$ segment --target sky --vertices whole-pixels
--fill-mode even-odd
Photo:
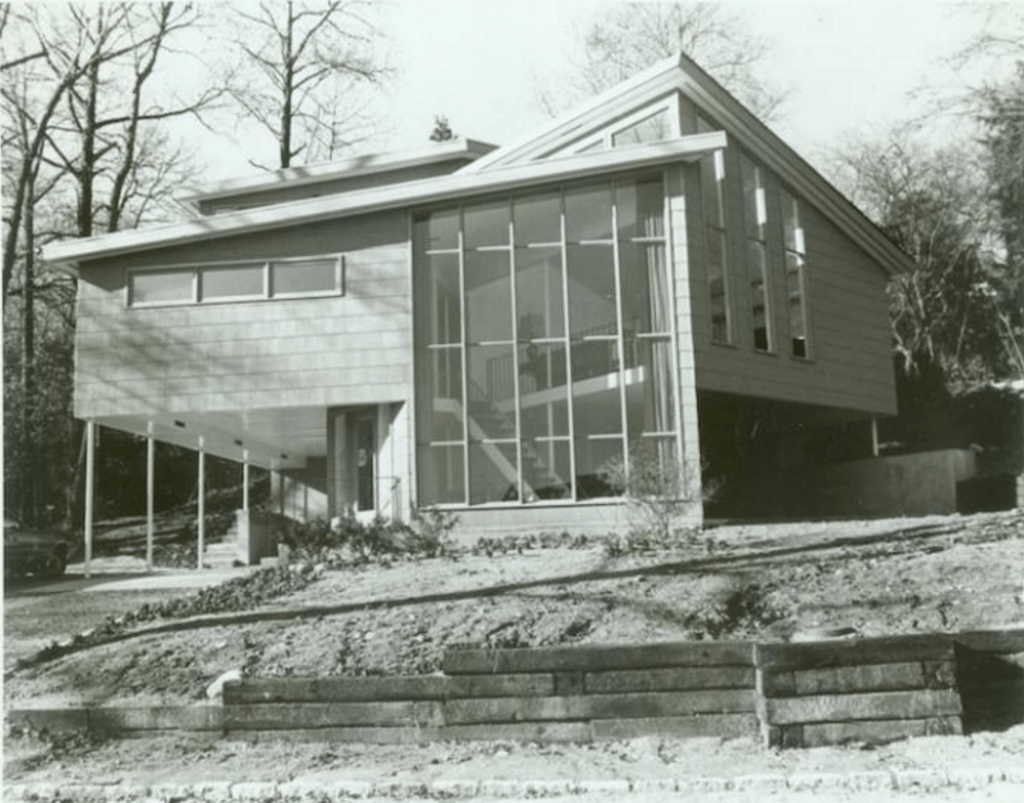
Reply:
[[[945,61],[979,25],[979,3],[924,2],[920,0],[879,2],[808,0],[764,0],[758,3],[729,3],[729,8],[742,14],[752,32],[768,40],[772,49],[763,66],[771,82],[789,91],[782,117],[773,128],[799,152],[812,159],[845,135],[866,136],[883,133],[890,124],[924,109],[929,96],[910,100],[907,94],[926,85],[950,90],[985,79],[984,68],[957,72]],[[374,144],[374,150],[398,150],[425,146],[435,115],[445,115],[457,135],[502,144],[518,138],[548,120],[537,104],[536,78],[563,73],[575,28],[579,30],[603,5],[595,0],[391,0],[383,22],[397,76],[384,100],[386,135]],[[253,172],[236,148],[229,148],[215,162],[209,177],[221,178]]]

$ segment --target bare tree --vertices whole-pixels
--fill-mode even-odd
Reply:
[[[157,6],[123,3],[98,6],[29,7],[0,15],[7,59],[2,72],[5,201],[4,302],[9,314],[5,318],[5,353],[15,358],[20,378],[16,386],[5,376],[7,408],[16,407],[18,418],[7,417],[5,476],[14,473],[23,519],[33,521],[49,486],[44,476],[60,460],[43,460],[49,440],[71,424],[70,384],[49,359],[52,353],[70,354],[75,322],[75,282],[37,264],[36,249],[50,239],[92,235],[98,226],[113,232],[127,219],[136,223],[168,187],[157,179],[182,163],[179,150],[171,147],[154,127],[167,118],[199,111],[217,92],[201,92],[197,101],[181,104],[166,97],[160,104],[148,99],[147,87],[170,36],[194,23],[194,13],[167,3]],[[37,371],[42,357],[47,377],[62,377],[42,386]],[[42,418],[48,414],[66,416],[66,422]]]
[[[579,33],[582,53],[575,61],[571,75],[557,79],[556,89],[540,90],[540,103],[551,114],[625,80],[661,59],[685,52],[762,119],[770,121],[778,116],[785,94],[758,73],[769,51],[767,42],[753,34],[740,16],[715,3],[627,2],[611,6]]]
[[[243,24],[235,42],[245,57],[244,64],[228,77],[229,90],[246,115],[274,137],[278,149],[277,167],[288,168],[300,154],[306,163],[331,156],[366,137],[372,123],[368,113],[369,99],[361,90],[384,83],[392,71],[375,53],[374,43],[380,32],[370,20],[371,3],[364,0],[333,0],[317,3],[286,2],[282,3],[261,2],[253,13],[236,8],[235,12]],[[249,159],[257,167],[267,167],[257,160]]]
[[[929,148],[904,131],[893,134],[888,141],[847,141],[833,157],[833,173],[841,187],[914,260],[914,268],[891,278],[889,285],[890,318],[894,347],[904,375],[912,376],[938,369],[950,387],[958,388],[1024,371],[1020,330],[1022,310],[1016,307],[1013,275],[997,244],[998,221],[990,201],[982,151],[959,147]]]

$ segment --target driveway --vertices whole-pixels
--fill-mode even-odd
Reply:
[[[4,584],[4,667],[9,667],[19,658],[29,656],[53,641],[64,641],[76,634],[97,626],[108,618],[115,618],[146,603],[154,603],[188,595],[203,587],[217,584],[252,571],[251,567],[208,569],[158,569],[147,573],[143,559],[121,556],[93,559],[89,578],[85,577],[83,563],[69,565],[66,576],[60,579],[8,578]]]

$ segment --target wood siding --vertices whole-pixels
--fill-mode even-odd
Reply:
[[[791,357],[786,282],[778,179],[762,166],[768,214],[767,236],[772,348],[770,354],[754,350],[750,284],[747,271],[739,148],[732,142],[726,154],[726,221],[728,229],[728,284],[733,343],[727,344],[712,342],[705,253],[707,244],[704,222],[698,204],[690,203],[688,220],[692,324],[698,389],[833,407],[870,414],[896,413],[895,386],[888,321],[885,272],[876,263],[804,199],[796,194],[806,241],[805,296],[810,347],[810,359]],[[700,170],[695,166],[686,168],[687,181],[699,186]]]
[[[205,242],[82,265],[79,289],[76,352],[75,415],[83,418],[171,411],[185,412],[355,404],[407,400],[411,390],[411,288],[407,220],[401,212]],[[130,268],[325,254],[336,253],[344,255],[344,295],[331,297],[137,308],[126,308],[125,276]]]

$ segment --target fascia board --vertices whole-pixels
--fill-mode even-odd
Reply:
[[[92,238],[50,244],[44,248],[43,258],[52,265],[74,265],[84,260],[94,260],[140,251],[374,212],[406,208],[453,200],[467,195],[517,190],[542,182],[565,180],[681,161],[696,161],[706,154],[727,147],[725,132],[711,132],[654,143],[594,153],[573,155],[495,169],[479,173],[459,173],[418,182],[305,200],[210,216],[153,228],[124,231]]]
[[[178,194],[176,198],[184,203],[193,204],[207,200],[220,199],[243,193],[267,190],[286,185],[290,187],[301,186],[343,178],[361,176],[424,165],[440,163],[460,158],[478,159],[495,150],[497,146],[477,140],[462,139],[449,143],[445,143],[427,148],[383,154],[370,154],[337,161],[278,170],[267,174],[226,180],[210,185],[202,190]]]
[[[460,173],[478,172],[525,159],[558,146],[559,142],[569,138],[586,126],[600,126],[604,118],[611,118],[620,113],[622,105],[640,106],[662,93],[670,90],[678,83],[680,75],[680,56],[674,56],[660,61],[628,80],[592,98],[523,137],[486,155],[461,169]]]

